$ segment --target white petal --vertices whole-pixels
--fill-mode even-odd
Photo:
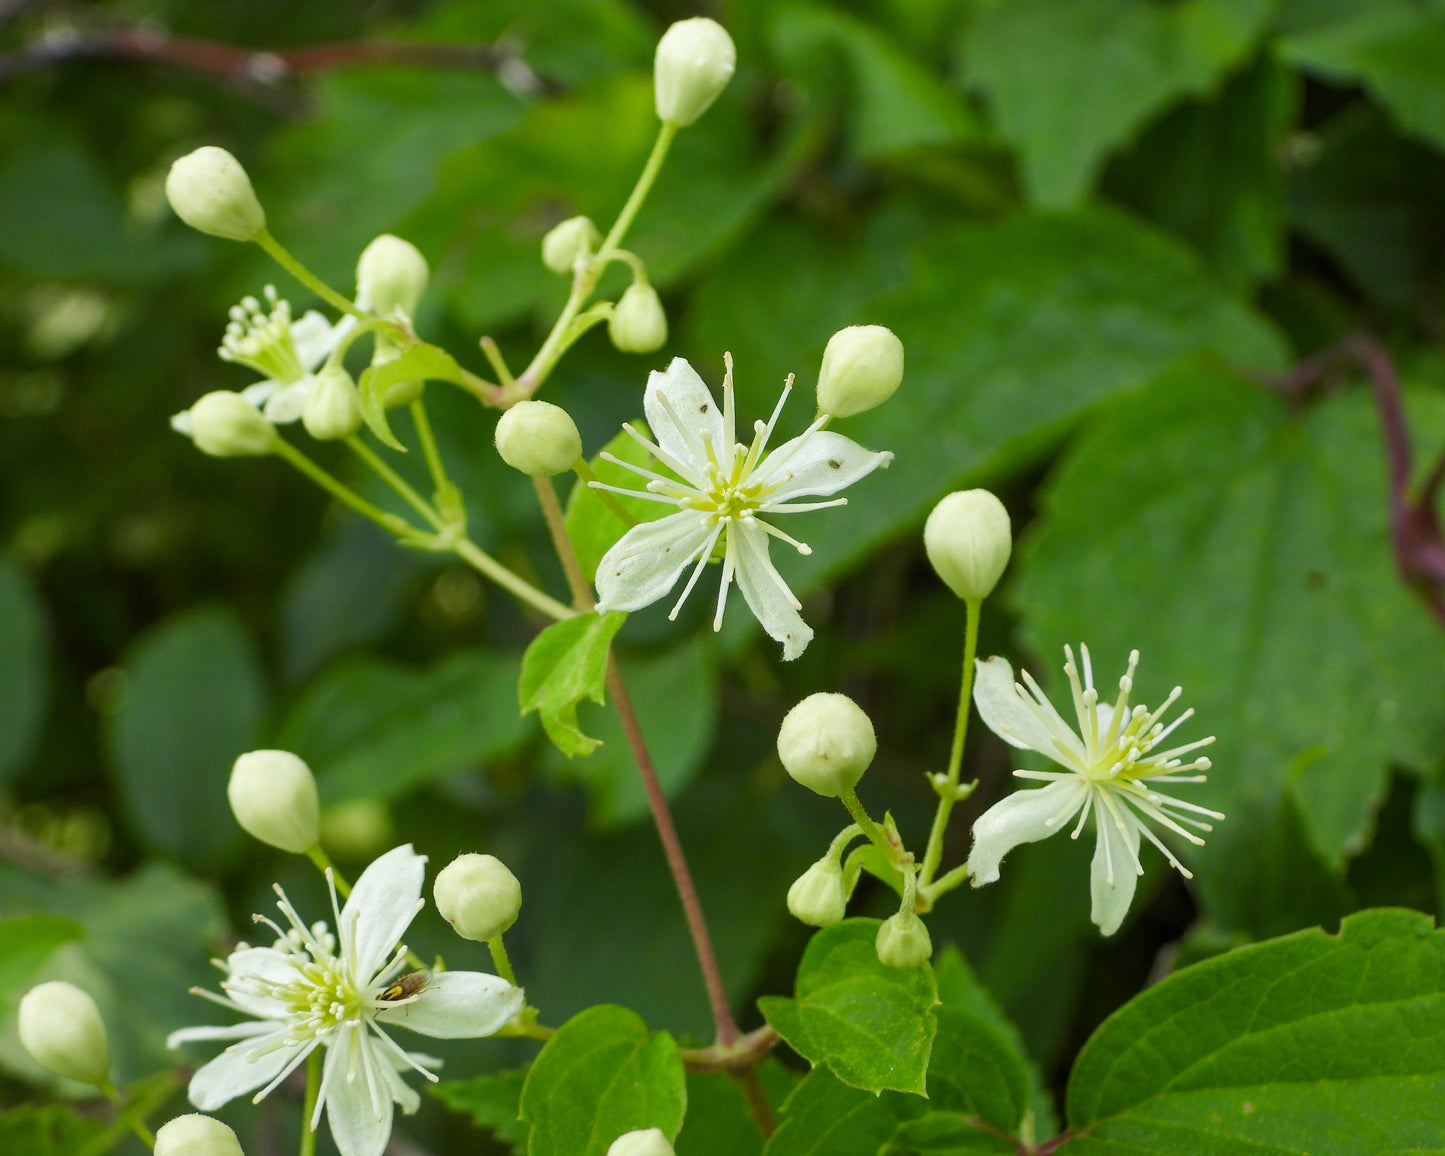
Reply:
[[[278,1026],[267,1036],[236,1044],[197,1070],[189,1085],[188,1096],[194,1106],[203,1111],[213,1111],[236,1097],[253,1091],[269,1083],[300,1054],[308,1052],[315,1043],[283,1045],[253,1060],[246,1059],[252,1051],[283,1039],[286,1033],[285,1026]]]
[[[754,475],[757,480],[777,486],[767,496],[766,501],[770,505],[807,495],[818,496],[832,495],[892,460],[892,453],[868,451],[847,437],[827,431],[817,431],[794,439],[779,446],[760,464]]]
[[[598,611],[637,610],[663,597],[676,583],[682,572],[699,554],[714,532],[704,515],[688,510],[634,526],[607,552],[598,564],[596,583],[599,594]]]
[[[291,335],[300,363],[309,370],[313,370],[334,348],[345,330],[340,325],[333,327],[322,314],[311,309],[290,325]]]
[[[392,1097],[383,1069],[390,1070],[389,1060],[377,1054],[377,1046],[370,1038],[367,1030],[358,1025],[354,1030],[339,1033],[327,1049],[323,1079],[326,1091],[326,1112],[331,1133],[342,1156],[382,1156],[390,1136],[392,1124]],[[380,1086],[373,1097],[373,1083]]]
[[[241,397],[258,408],[262,407],[265,403],[275,392],[281,388],[281,383],[272,379],[267,379],[248,386],[241,391]]]
[[[247,1020],[240,1023],[223,1027],[202,1026],[177,1030],[169,1035],[166,1040],[166,1048],[172,1049],[186,1043],[198,1041],[231,1040],[272,1033],[277,1030],[277,1023],[265,1020]]]
[[[524,1002],[523,991],[498,976],[476,972],[448,971],[433,975],[415,1002],[379,1011],[375,1018],[381,1023],[401,1026],[435,1038],[479,1037],[492,1035],[521,1010]]]
[[[724,445],[723,413],[702,379],[685,359],[673,358],[666,371],[650,373],[644,396],[644,410],[647,422],[659,446],[675,459],[685,463],[705,463],[707,446],[721,460],[730,456],[732,447]],[[665,397],[667,405],[663,405],[660,397]]]
[[[1124,821],[1124,830],[1120,831],[1108,807],[1096,807],[1094,817],[1097,833],[1096,847],[1091,866],[1092,919],[1105,937],[1114,934],[1122,923],[1136,890],[1138,877],[1137,867],[1139,840],[1138,821],[1123,807],[1117,808]]]
[[[1035,750],[1061,763],[1068,765],[1032,704],[1018,694],[1013,670],[1005,658],[995,656],[986,661],[976,660],[976,674],[973,697],[981,718],[993,732],[1015,747]]]
[[[801,617],[793,603],[793,597],[772,566],[768,552],[768,536],[760,528],[735,522],[730,531],[736,538],[736,578],[738,586],[748,605],[768,635],[784,645],[783,659],[787,662],[799,657],[815,634]]]
[[[264,416],[274,424],[286,424],[299,420],[308,398],[314,387],[316,379],[313,375],[309,374],[295,382],[284,386],[271,393],[263,409]]]
[[[975,887],[998,880],[1000,861],[1006,853],[1019,844],[1041,840],[1062,830],[1077,813],[1087,797],[1088,787],[1079,779],[1070,777],[1041,788],[1016,791],[991,807],[975,823],[973,829],[974,843],[966,865]]]
[[[342,951],[347,951],[352,921],[356,920],[353,963],[355,979],[362,985],[370,983],[378,971],[389,959],[415,915],[422,888],[426,858],[415,853],[409,843],[385,853],[368,866],[356,883],[341,913],[342,927],[337,931]]]
[[[229,979],[224,987],[227,996],[248,1014],[259,1018],[273,1020],[286,1018],[288,1011],[286,1004],[276,997],[258,994],[247,981],[258,979],[266,983],[291,984],[301,978],[290,956],[269,946],[234,950],[226,961]]]

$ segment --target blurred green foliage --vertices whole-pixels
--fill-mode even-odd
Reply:
[[[755,1027],[757,995],[789,991],[808,934],[782,908],[788,882],[822,851],[840,816],[792,787],[771,752],[781,714],[812,690],[847,691],[871,712],[882,749],[862,796],[921,839],[932,795],[922,775],[946,760],[964,615],[922,561],[918,528],[949,489],[986,484],[1007,499],[1021,542],[984,625],[982,653],[1007,652],[1055,689],[1062,644],[1088,642],[1105,682],[1137,646],[1144,702],[1180,683],[1199,716],[1180,737],[1219,736],[1214,772],[1192,800],[1229,812],[1182,881],[1149,853],[1139,901],[1118,941],[1100,943],[1087,920],[1086,848],[1062,843],[1019,850],[993,889],[949,897],[930,918],[935,944],[958,943],[1054,1088],[1091,1029],[1183,948],[1185,958],[1339,918],[1367,902],[1438,910],[1445,867],[1445,634],[1393,564],[1382,432],[1364,379],[1343,374],[1329,396],[1284,397],[1270,386],[1287,367],[1362,327],[1385,339],[1401,373],[1422,478],[1445,436],[1445,5],[1436,0],[731,0],[707,8],[737,39],[739,74],[713,110],[683,134],[630,239],[663,293],[674,336],[659,355],[624,357],[596,329],[564,361],[543,395],[572,411],[593,454],[639,411],[644,374],[681,354],[714,382],[730,349],[744,417],[764,416],[786,372],[807,398],[827,336],[846,323],[888,323],[905,342],[909,370],[894,401],[839,428],[897,460],[799,532],[815,553],[783,561],[819,638],[789,667],[738,609],[715,646],[695,600],[673,626],[659,607],[634,615],[619,635],[620,657],[675,805],[734,1006]],[[708,1035],[707,1004],[636,780],[611,718],[584,706],[579,726],[606,741],[592,757],[565,762],[516,706],[519,657],[543,624],[455,563],[395,548],[276,461],[209,460],[166,425],[200,393],[248,381],[213,355],[231,303],[270,282],[305,303],[258,251],[189,234],[168,212],[160,186],[171,159],[205,142],[227,146],[246,164],[279,238],[345,293],[361,246],[384,230],[416,242],[435,271],[417,328],[478,372],[483,332],[523,364],[566,296],[538,259],[545,230],[575,212],[610,222],[651,145],[650,53],[661,28],[693,7],[615,0],[221,3],[124,0],[90,5],[10,4],[0,19],[0,909],[29,954],[0,964],[11,1005],[32,974],[86,979],[101,999],[128,1076],[165,1062],[163,1033],[196,1019],[206,960],[270,903],[268,883],[317,888],[280,856],[244,846],[223,798],[230,759],[250,746],[288,745],[312,760],[327,804],[372,804],[334,813],[338,861],[354,871],[397,834],[442,864],[464,849],[507,860],[528,896],[511,954],[548,1023],[615,1001],[685,1042]],[[528,482],[496,461],[489,412],[441,382],[428,403],[481,545],[560,596],[564,589]],[[967,823],[1008,788],[1012,754],[976,727],[967,768],[983,785],[956,818],[947,863],[967,852]],[[243,54],[234,70],[178,64],[186,37],[281,53],[327,45],[291,71]],[[526,1061],[535,1048],[505,1044],[453,1053],[452,1078]],[[25,1100],[33,1077],[10,1032],[0,1038],[6,1102]],[[469,966],[469,950],[429,916],[413,946]],[[794,1101],[826,1115],[856,1093],[813,1075]],[[432,1104],[413,1127],[436,1143],[473,1131]],[[126,55],[103,37],[141,26],[180,38]],[[723,1136],[742,1107],[715,1090],[696,1099]],[[950,1027],[962,1047],[995,1046],[983,1020]],[[415,47],[404,63],[352,52],[372,42]],[[478,1084],[478,1119],[516,1088]],[[37,1135],[72,1126],[35,1115],[12,1123]],[[796,399],[783,427],[802,429],[810,403]],[[886,914],[887,894],[868,893],[854,908]],[[700,1129],[679,1152],[709,1152]]]

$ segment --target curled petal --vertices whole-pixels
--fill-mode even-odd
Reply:
[[[814,633],[798,612],[795,599],[772,564],[768,552],[768,538],[765,532],[756,526],[736,523],[731,532],[736,536],[736,577],[738,586],[750,608],[769,636],[784,645],[783,659],[788,662],[798,657],[810,642]]]
[[[237,1096],[249,1093],[268,1084],[289,1066],[298,1061],[315,1046],[314,1041],[302,1044],[284,1042],[287,1034],[285,1025],[270,1025],[272,1031],[251,1041],[235,1044],[196,1071],[188,1087],[188,1096],[194,1106],[205,1112],[213,1111]],[[264,1051],[270,1045],[277,1045],[274,1050]],[[247,1057],[259,1052],[254,1060]]]
[[[976,677],[973,697],[981,718],[994,733],[1015,747],[1035,750],[1067,766],[1072,762],[1064,756],[1034,709],[1017,692],[1014,671],[1006,659],[996,656],[984,661],[976,659]]]
[[[778,446],[761,464],[757,472],[758,480],[771,488],[765,500],[770,507],[800,496],[829,496],[891,462],[892,453],[868,451],[847,437],[828,431],[818,431],[802,435]]]
[[[388,1076],[393,1070],[388,1059],[379,1054],[379,1048],[363,1028],[339,1034],[327,1048],[323,1080],[327,1118],[332,1135],[341,1156],[382,1156],[391,1134],[393,1110],[392,1086]]]
[[[675,460],[686,463],[705,461],[709,451],[718,462],[730,455],[732,447],[724,445],[724,426],[723,413],[703,380],[684,358],[673,358],[666,371],[650,373],[644,396],[644,411],[648,425],[661,448]],[[696,484],[702,481],[701,477],[688,479]]]
[[[696,559],[716,533],[706,517],[693,511],[683,511],[632,527],[604,556],[598,564],[596,582],[600,597],[598,611],[629,611],[642,608],[661,598],[675,585],[683,570]]]
[[[1118,808],[1122,829],[1107,807],[1096,808],[1094,817],[1097,831],[1097,842],[1091,866],[1092,919],[1105,937],[1114,934],[1121,925],[1135,892],[1138,878],[1138,852],[1140,841],[1138,822],[1124,806]]]
[[[334,349],[342,335],[354,325],[354,319],[348,318],[352,323],[333,326],[319,311],[309,310],[289,327],[299,362],[308,370],[313,370]]]
[[[410,843],[393,849],[372,862],[357,881],[342,911],[338,936],[343,952],[355,920],[354,973],[358,983],[369,983],[391,956],[416,913],[423,883],[426,858],[415,853]]]
[[[1089,787],[1076,777],[1056,781],[1042,788],[1016,791],[991,807],[975,823],[973,829],[974,843],[967,862],[967,870],[975,887],[998,880],[1000,861],[1012,848],[1023,843],[1038,841],[1058,832],[1072,820],[1086,800]]]
[[[376,1019],[381,1023],[401,1026],[435,1038],[483,1037],[494,1034],[522,1009],[524,1001],[523,991],[497,976],[485,973],[448,971],[433,975],[414,1002],[377,1012]]]

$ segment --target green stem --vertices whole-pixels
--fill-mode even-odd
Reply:
[[[368,314],[358,309],[355,305],[322,281],[286,250],[264,227],[255,239],[267,253],[298,280],[334,307],[363,321],[371,320]]]
[[[322,1048],[313,1048],[306,1061],[306,1086],[304,1102],[299,1156],[314,1156],[316,1141],[316,1133],[311,1125],[319,1092]]]
[[[647,196],[662,166],[678,128],[675,124],[665,121],[660,124],[659,132],[647,161],[631,194],[599,250],[599,255],[608,253],[620,245]]]
[[[487,941],[488,947],[491,953],[497,974],[511,984],[516,987],[516,979],[502,937],[498,936]]]
[[[981,599],[965,600],[966,625],[961,684],[949,761],[944,782],[935,783],[939,799],[921,869],[920,886],[927,889],[941,860],[945,833],[952,809],[961,796],[957,789],[967,728],[970,715],[981,605]]]
[[[409,409],[437,495],[441,494],[455,489],[446,474],[431,425],[421,396],[410,402]]]
[[[599,498],[606,508],[616,515],[629,528],[639,524],[639,520],[623,507],[612,492],[594,487],[591,492]],[[572,468],[584,485],[599,480],[585,460],[580,460]]]
[[[153,1150],[155,1146],[155,1139],[154,1135],[136,1112],[126,1110],[123,1097],[113,1083],[107,1078],[96,1086],[116,1107],[121,1120],[133,1131],[140,1140]]]
[[[444,526],[442,520],[431,506],[358,436],[353,435],[346,439],[347,446],[397,493],[435,528],[439,530]]]
[[[357,494],[315,463],[294,445],[277,436],[273,451],[346,505],[394,534],[408,534],[416,532],[414,527],[398,516],[383,510],[362,498]]]
[[[593,609],[595,605],[591,585],[582,568],[569,532],[552,482],[550,477],[536,476],[533,480],[555,550],[563,567],[575,608],[584,613]]]
[[[507,365],[499,347],[493,338],[485,336],[480,339],[479,344],[497,376],[504,389],[510,389],[515,383],[515,378]]]
[[[861,804],[855,789],[849,788],[839,797],[863,834],[886,855],[889,863],[895,863],[899,856],[898,849],[879,826],[873,821]]]
[[[306,855],[317,868],[324,875],[329,871],[337,891],[343,900],[349,898],[351,889],[344,877],[337,871],[322,848],[318,843],[306,851]]]
[[[577,612],[545,594],[485,553],[468,538],[462,538],[454,544],[453,551],[470,565],[521,600],[549,617],[559,621],[577,616]]]

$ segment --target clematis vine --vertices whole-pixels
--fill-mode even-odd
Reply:
[[[256,915],[278,935],[272,947],[239,946],[224,962],[223,996],[195,988],[197,993],[251,1018],[230,1026],[186,1028],[171,1034],[167,1046],[202,1040],[238,1040],[194,1073],[188,1097],[203,1112],[213,1111],[238,1095],[255,1092],[257,1102],[277,1086],[320,1045],[326,1049],[319,1090],[309,1127],[314,1130],[324,1109],[341,1156],[381,1156],[390,1137],[394,1104],[411,1114],[419,1105],[419,1096],[398,1075],[409,1067],[435,1082],[435,1060],[408,1052],[392,1039],[388,1030],[399,1026],[436,1038],[480,1037],[494,1034],[524,1007],[522,990],[489,973],[450,971],[394,982],[409,952],[398,942],[421,907],[425,859],[405,844],[379,857],[362,873],[344,907],[338,909],[334,885],[331,892],[336,935],[322,922],[307,926],[278,886],[284,926]]]
[[[289,302],[278,297],[274,286],[267,286],[264,293],[266,308],[254,297],[247,297],[231,309],[229,321],[218,353],[222,360],[247,365],[266,379],[244,389],[241,395],[262,410],[267,419],[280,425],[298,420],[316,380],[314,372],[354,323],[349,317],[334,326],[320,313],[312,309],[293,322]]]
[[[770,538],[778,538],[806,555],[811,549],[763,517],[846,505],[846,498],[798,503],[802,497],[828,497],[891,461],[892,453],[868,451],[846,437],[822,429],[828,418],[822,414],[801,434],[767,453],[767,446],[793,384],[790,376],[769,421],[755,421],[752,444],[738,443],[731,359],[727,354],[721,410],[707,386],[686,360],[676,357],[665,371],[650,373],[644,397],[644,412],[655,442],[625,423],[623,429],[654,456],[670,475],[602,455],[647,480],[642,492],[591,481],[592,486],[677,507],[677,512],[633,527],[603,556],[597,570],[598,610],[637,610],[667,596],[689,565],[693,569],[669,616],[674,619],[709,563],[721,552],[722,575],[712,626],[720,630],[731,584],[736,581],[744,599],[769,636],[783,644],[785,661],[799,657],[814,635],[800,615],[801,604],[769,557]]]
[[[1190,873],[1147,824],[1154,823],[1196,845],[1204,842],[1195,832],[1213,830],[1206,819],[1223,820],[1223,814],[1158,792],[1154,784],[1202,783],[1211,761],[1192,753],[1214,741],[1213,736],[1164,749],[1166,739],[1194,713],[1191,707],[1166,725],[1162,719],[1182,693],[1177,686],[1156,710],[1128,703],[1140,654],[1132,652],[1114,704],[1099,702],[1087,646],[1081,646],[1082,683],[1071,647],[1065,647],[1065,671],[1069,678],[1078,725],[1077,733],[1059,714],[1027,671],[1020,675],[1028,687],[1017,683],[1009,663],[1000,656],[978,662],[974,701],[985,724],[1012,746],[1042,752],[1065,769],[1061,771],[1014,770],[1015,776],[1047,781],[1046,787],[1015,792],[986,811],[973,825],[974,844],[965,868],[976,887],[998,879],[1000,859],[1016,845],[1045,839],[1078,818],[1071,837],[1077,839],[1091,813],[1095,820],[1096,846],[1091,869],[1092,919],[1107,936],[1120,927],[1143,871],[1138,851],[1142,834],[1188,879]]]

